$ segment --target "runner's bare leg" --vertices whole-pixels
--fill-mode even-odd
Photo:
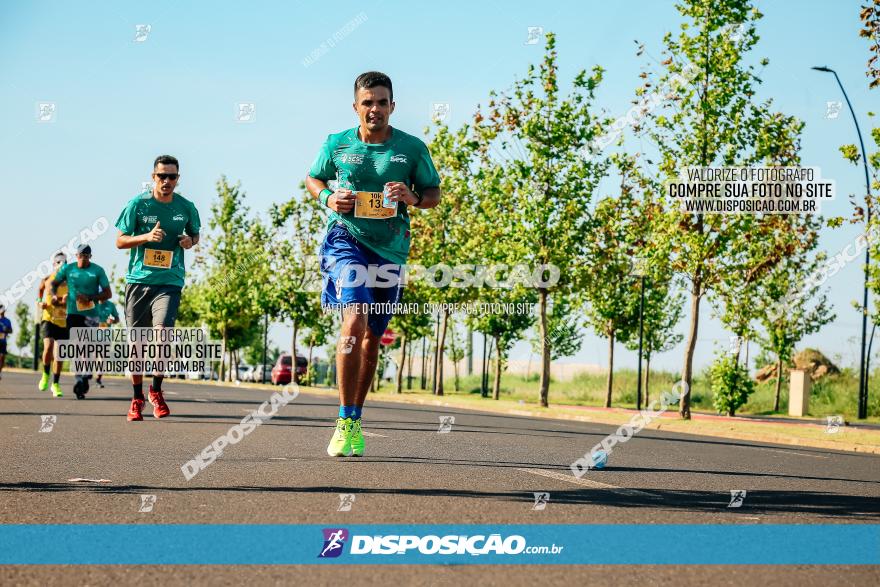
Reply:
[[[361,346],[360,344],[361,363],[361,367],[357,384],[357,393],[354,405],[359,406],[363,406],[372,383],[377,368],[380,338],[374,335],[371,329],[367,326]]]
[[[338,377],[339,395],[341,405],[355,405],[358,392],[359,375],[361,368],[362,349],[361,344],[368,329],[367,324],[367,316],[354,305],[348,305],[343,310],[342,326],[336,355]],[[354,337],[354,344],[349,344],[350,337]],[[344,351],[350,347],[350,352]]]

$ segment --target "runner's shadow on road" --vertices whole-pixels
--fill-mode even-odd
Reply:
[[[660,511],[679,511],[732,515],[777,514],[795,514],[864,520],[880,520],[880,508],[876,497],[818,492],[767,491],[749,491],[740,507],[730,509],[730,493],[714,491],[638,489],[640,490],[583,488],[567,490],[551,490],[550,505],[597,506],[619,508],[649,508]],[[88,485],[69,483],[50,483],[21,482],[17,483],[0,483],[0,492],[84,492],[100,494],[137,494],[222,492],[241,493],[334,494],[355,492],[359,495],[370,495],[395,499],[404,496],[423,498],[450,498],[473,499],[528,504],[534,504],[534,492],[548,491],[546,486],[536,484],[533,491],[487,491],[441,488],[355,488],[348,486],[317,486],[295,487],[263,486],[232,486],[228,487],[202,486],[112,485]]]

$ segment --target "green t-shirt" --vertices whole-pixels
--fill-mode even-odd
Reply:
[[[120,318],[115,304],[110,300],[105,300],[97,305],[98,318],[102,324],[107,322],[108,318],[112,316],[118,324]]]
[[[358,127],[338,133],[329,135],[309,171],[311,177],[325,181],[336,180],[340,186],[356,191],[382,192],[386,182],[403,182],[418,194],[429,188],[439,187],[440,180],[426,145],[418,138],[393,128],[391,136],[385,143],[364,143],[358,137]],[[338,222],[343,223],[356,240],[392,263],[406,264],[411,242],[409,213],[405,204],[398,203],[397,216],[390,218],[356,218],[353,210],[343,215],[332,211],[327,227],[328,231]]]
[[[178,237],[185,234],[192,237],[200,233],[200,220],[198,211],[192,202],[177,193],[173,194],[171,202],[163,203],[154,198],[152,192],[147,191],[130,200],[114,225],[125,235],[135,236],[151,232],[158,221],[165,232],[165,238],[160,242],[144,244],[130,249],[130,255],[126,279],[126,283],[158,285],[167,285],[183,287],[185,274],[184,251],[179,244]]]
[[[81,268],[74,262],[62,266],[56,273],[54,281],[68,283],[67,315],[76,314],[95,317],[99,315],[96,302],[91,302],[81,309],[77,303],[76,298],[77,294],[90,295],[95,295],[99,293],[99,289],[104,290],[109,288],[109,280],[103,268],[95,263],[90,263],[87,267]]]

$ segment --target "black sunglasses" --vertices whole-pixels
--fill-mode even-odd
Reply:
[[[156,173],[155,175],[161,180],[169,179],[170,180],[174,180],[178,179],[179,175],[180,174],[174,173]]]

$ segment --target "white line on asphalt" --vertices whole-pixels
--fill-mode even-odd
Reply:
[[[826,459],[830,457],[827,455],[820,455],[790,451],[778,449],[773,449],[756,446],[750,448],[754,448],[772,452],[777,452],[788,455],[796,455],[809,457]]]
[[[559,472],[541,469],[519,468],[517,470],[537,475],[596,489],[606,489],[616,491],[620,493],[653,497],[652,494],[645,492],[633,489],[624,488],[583,478],[578,478],[572,475]]]
[[[209,401],[209,400],[202,398],[193,398],[193,400],[199,402],[208,403]]]
[[[378,434],[365,431],[362,430],[362,434],[365,436],[374,437],[378,437],[387,438],[387,436],[385,435]]]

